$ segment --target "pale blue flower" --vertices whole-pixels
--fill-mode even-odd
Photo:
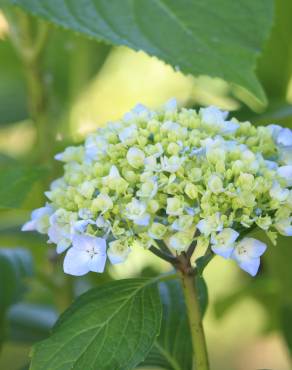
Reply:
[[[288,128],[281,128],[281,129],[278,134],[276,140],[277,144],[285,147],[290,146],[292,146],[292,131]]]
[[[27,222],[22,226],[21,230],[24,231],[31,231],[35,230],[39,232],[39,233],[46,234],[48,231],[49,225],[49,217],[53,214],[54,210],[52,206],[48,204],[44,207],[42,207],[34,210],[31,214],[31,220]]]
[[[96,272],[102,273],[104,270],[107,256],[106,253],[106,242],[104,239],[86,235],[75,235],[73,238],[73,246],[68,250],[64,259],[64,272],[71,275],[80,276],[84,275],[91,271]]]
[[[245,238],[236,244],[236,245],[230,257],[235,260],[238,264],[240,268],[247,272],[254,277],[257,273],[260,265],[260,256],[266,251],[267,245],[262,242],[256,239],[252,238]]]
[[[116,240],[109,243],[109,247],[107,251],[107,254],[111,264],[117,264],[122,263],[126,260],[128,256],[131,251],[127,244],[124,240]]]
[[[85,233],[86,230],[88,225],[91,224],[95,224],[95,222],[93,220],[89,219],[86,220],[82,219],[84,220],[79,220],[74,223],[73,228],[75,232],[80,234]]]
[[[177,171],[178,171],[185,159],[184,157],[173,156],[169,157],[164,156],[164,157],[161,158],[161,167],[162,171],[173,173]]]
[[[105,154],[108,147],[108,143],[106,139],[106,138],[96,134],[93,134],[88,136],[85,142],[85,157],[90,161],[99,159],[99,157]]]
[[[285,165],[287,166],[283,166],[279,167],[277,171],[279,176],[285,179],[287,184],[287,186],[292,186],[292,165]]]
[[[135,147],[132,147],[128,150],[126,158],[131,167],[137,168],[141,167],[144,163],[145,156],[144,152],[140,149]]]
[[[164,107],[166,111],[173,111],[177,109],[177,100],[174,98],[169,99],[165,104]]]
[[[288,198],[289,194],[289,190],[281,187],[281,186],[278,182],[274,182],[271,189],[270,190],[270,196],[274,199],[280,202],[283,202]]]
[[[279,153],[280,159],[285,163],[283,164],[292,165],[292,146],[288,146],[286,147],[281,147],[277,150],[279,150]]]
[[[213,232],[223,231],[223,223],[221,219],[221,214],[218,212],[217,212],[212,216],[210,216],[204,219],[201,219],[196,226],[203,235],[208,236]]]
[[[288,218],[280,220],[277,221],[274,226],[282,235],[287,236],[292,236],[292,217],[288,217]]]
[[[236,231],[230,228],[225,228],[220,233],[216,235],[212,235],[211,240],[211,248],[213,252],[225,258],[230,258],[231,255],[233,251],[235,244],[234,244],[239,235],[240,234]]]
[[[146,205],[145,203],[140,201],[135,198],[133,198],[131,202],[127,204],[125,214],[127,218],[131,220],[137,225],[142,226],[146,226],[149,224],[150,220],[150,216],[146,211]]]
[[[123,129],[122,129],[118,136],[119,136],[120,141],[123,143],[128,140],[133,138],[137,136],[137,129],[136,125],[132,125],[127,127]]]

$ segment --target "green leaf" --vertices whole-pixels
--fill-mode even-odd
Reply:
[[[33,265],[30,253],[26,250],[18,248],[16,249],[0,249],[0,341],[3,340],[6,334],[4,320],[9,306],[18,301],[21,297],[25,289],[24,279],[31,276],[33,272]]]
[[[4,312],[10,305],[18,300],[22,293],[24,289],[23,279],[32,276],[33,270],[33,264],[30,252],[26,250],[19,248],[13,249],[0,249],[0,312]]]
[[[50,331],[57,319],[57,312],[52,308],[48,306],[34,304],[21,302],[12,306],[9,310],[7,314],[7,318],[9,330],[9,340],[11,341],[25,343],[31,343],[45,339],[49,334]]]
[[[199,257],[195,262],[196,262],[196,269],[201,276],[203,272],[206,267],[213,258],[214,256],[214,255],[209,249],[209,252],[203,256]]]
[[[163,282],[159,284],[160,294],[163,306],[163,317],[160,334],[148,356],[144,362],[139,366],[158,366],[164,369],[175,370],[192,370],[192,347],[188,321],[184,299],[180,282],[176,280],[172,280],[167,282]],[[196,277],[197,290],[199,293],[199,299],[202,312],[204,313],[206,309],[208,300],[207,287],[202,277]]]
[[[159,333],[161,318],[161,305],[157,288],[152,279],[131,279],[117,281],[105,284],[82,295],[73,304],[61,317],[57,323],[50,338],[36,345],[33,350],[31,370],[85,370],[93,370],[97,369],[110,370],[125,370],[133,368],[144,359],[150,350],[156,337]]]
[[[203,74],[215,77],[220,77],[247,90],[257,97],[261,103],[266,103],[265,95],[254,73],[257,57],[269,33],[272,24],[273,14],[273,0],[221,0],[218,4],[217,0],[194,1],[188,0],[141,0],[137,1],[127,0],[81,0],[11,0],[11,2],[20,6],[24,9],[51,22],[95,39],[116,45],[125,45],[135,50],[143,50],[149,54],[157,57],[186,73],[197,75]]]
[[[33,167],[17,165],[11,167],[10,164],[0,164],[0,208],[16,208],[21,206],[32,187],[34,183],[42,178],[47,172],[46,168],[42,167]]]
[[[1,40],[0,45],[0,102],[1,100],[0,109],[0,124],[14,123],[28,118],[25,84],[23,73],[23,67],[12,46],[8,40]]]

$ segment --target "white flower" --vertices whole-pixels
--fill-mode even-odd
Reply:
[[[244,238],[238,243],[236,245],[232,253],[231,258],[235,260],[238,264],[240,268],[247,272],[254,277],[257,273],[260,265],[260,256],[266,251],[267,245],[253,238]]]
[[[49,242],[55,243],[57,246],[57,250],[56,248],[57,253],[62,253],[71,245],[72,237],[74,233],[74,225],[77,220],[77,214],[70,212],[66,211],[63,209],[58,209],[55,213],[51,215],[49,220],[50,222],[50,226],[48,230]]]
[[[172,197],[174,198],[167,198],[167,204],[166,213],[169,215],[174,216],[178,216],[182,214],[184,207],[184,205],[180,198]]]
[[[96,184],[94,180],[90,181],[85,181],[78,186],[77,188],[79,193],[83,196],[88,199],[91,199],[93,194],[94,193]]]
[[[214,129],[214,128],[218,129],[221,133],[233,133],[238,129],[239,125],[239,124],[236,123],[231,121],[225,121],[228,115],[228,112],[221,111],[221,110],[216,107],[212,106],[209,107],[200,109],[200,113],[203,123],[207,126]]]
[[[193,233],[187,232],[177,232],[170,237],[168,243],[171,248],[177,251],[184,251],[188,248],[191,243],[193,239]]]
[[[167,131],[176,131],[180,129],[181,127],[178,123],[170,121],[166,121],[162,124],[161,128],[162,130]]]
[[[285,147],[279,147],[279,154],[280,158],[284,163],[288,165],[292,165],[292,146],[289,146]]]
[[[136,137],[137,135],[137,129],[136,125],[131,125],[121,130],[121,131],[118,136],[119,136],[120,141],[123,143],[128,140]]]
[[[55,159],[63,162],[68,162],[72,161],[81,162],[83,158],[83,155],[84,151],[82,146],[78,146],[74,147],[67,147],[64,152],[56,154],[55,157]]]
[[[24,231],[31,231],[35,230],[39,232],[40,233],[45,234],[49,231],[48,230],[50,224],[49,221],[49,217],[53,214],[54,210],[53,207],[48,204],[44,207],[42,207],[34,210],[31,214],[31,220],[27,222],[22,226],[21,230]]]
[[[221,179],[218,175],[212,175],[208,181],[208,186],[211,191],[212,192],[216,194],[223,192],[223,183]]]
[[[95,211],[98,211],[102,213],[100,214],[103,214],[109,210],[113,208],[113,202],[111,198],[108,194],[103,194],[101,193],[94,199],[92,208],[93,207]]]
[[[292,146],[292,131],[288,128],[281,128],[281,129],[278,133],[276,140],[276,143],[285,147]]]
[[[98,160],[100,156],[105,154],[108,147],[108,143],[107,141],[104,137],[97,134],[93,134],[89,136],[88,136],[85,142],[85,155],[86,159],[91,160]]]
[[[177,100],[174,98],[172,98],[166,102],[164,106],[166,111],[173,111],[177,109]]]
[[[64,262],[64,272],[71,275],[80,276],[84,275],[91,271],[96,272],[102,273],[104,271],[106,260],[106,242],[104,239],[86,235],[75,235],[73,239],[73,247],[68,250],[65,257]]]
[[[164,171],[172,173],[178,171],[185,159],[184,157],[172,156],[168,158],[168,157],[165,156],[161,158],[161,169]]]
[[[292,165],[285,165],[287,166],[283,166],[279,167],[277,171],[279,176],[285,179],[287,183],[287,186],[292,186]]]
[[[93,217],[92,211],[91,213],[90,209],[86,208],[82,208],[78,211],[78,215],[81,219],[85,220],[90,219]]]
[[[213,252],[225,258],[229,258],[231,255],[234,248],[234,243],[240,234],[236,231],[230,228],[224,228],[220,233],[216,235],[212,235],[211,240],[211,244],[212,244],[211,248]]]
[[[292,236],[292,217],[287,217],[289,218],[279,220],[275,223],[275,227],[282,235],[287,236]]]
[[[152,155],[147,157],[146,157],[144,162],[145,166],[145,170],[147,171],[151,171],[156,172],[160,170],[160,166],[157,162],[157,157],[156,155]]]
[[[89,219],[85,220],[79,220],[74,223],[73,228],[75,232],[81,234],[85,233],[86,230],[88,225],[91,224],[95,224],[95,222],[93,220]]]
[[[221,220],[221,216],[219,212],[217,212],[212,216],[210,216],[204,219],[201,219],[196,226],[203,235],[208,236],[213,232],[220,231],[224,230],[223,229],[223,224]]]
[[[167,230],[167,227],[164,225],[160,223],[154,222],[149,229],[148,234],[151,238],[161,240],[159,239],[163,239],[163,237],[165,234]]]
[[[145,156],[144,152],[140,149],[138,148],[132,147],[128,150],[127,155],[127,160],[130,165],[135,168],[137,168],[141,167],[144,163]]]
[[[271,197],[280,202],[283,202],[288,198],[289,194],[289,190],[287,189],[283,189],[278,182],[274,182],[272,187],[269,192]]]
[[[274,140],[276,140],[279,133],[282,129],[282,127],[278,125],[274,124],[271,124],[267,126],[267,127],[271,134]]]
[[[188,229],[192,226],[194,218],[192,215],[181,215],[172,223],[171,227],[173,230],[180,231],[184,231]]]
[[[137,191],[137,196],[144,198],[152,199],[156,194],[158,190],[158,185],[157,180],[153,177],[146,180],[146,181],[142,183],[140,190]]]
[[[140,226],[146,226],[148,225],[150,220],[150,216],[146,211],[146,205],[145,203],[140,201],[135,198],[133,198],[131,202],[127,204],[126,209],[126,217],[131,220],[136,224]]]
[[[128,246],[127,243],[121,240],[116,240],[109,243],[109,247],[107,253],[109,259],[112,265],[113,264],[118,264],[124,262],[127,258],[131,250]]]
[[[129,112],[128,112],[123,116],[123,120],[126,121],[130,121],[134,119],[135,119],[136,116],[145,116],[150,118],[152,116],[152,112],[146,107],[143,104],[139,103]]]
[[[115,165],[112,165],[110,169],[109,175],[102,178],[102,183],[107,186],[111,189],[121,193],[123,193],[126,189],[128,185],[127,181],[121,177],[121,176],[118,169]]]
[[[277,162],[269,160],[265,160],[265,164],[269,169],[273,170],[277,170],[278,166]]]

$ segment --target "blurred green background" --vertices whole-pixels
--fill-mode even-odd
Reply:
[[[216,105],[241,119],[247,119],[256,124],[278,123],[292,128],[292,54],[292,6],[290,1],[279,0],[276,4],[276,16],[272,33],[257,64],[257,74],[269,99],[269,104],[265,109],[249,95],[220,79],[207,76],[192,77],[184,75],[162,62],[141,52],[135,52],[125,47],[110,47],[49,25],[49,32],[42,58],[45,85],[50,97],[49,103],[50,119],[48,123],[52,137],[47,136],[43,142],[43,152],[48,152],[48,157],[39,162],[34,159],[42,155],[36,148],[36,138],[38,134],[28,112],[25,70],[22,59],[11,39],[11,30],[4,15],[0,14],[0,198],[7,200],[1,205],[0,218],[0,245],[4,252],[0,258],[0,336],[2,343],[0,358],[0,370],[25,370],[29,360],[29,351],[34,342],[46,337],[58,314],[64,310],[78,294],[107,280],[127,277],[138,276],[168,269],[168,267],[147,252],[135,251],[123,266],[111,267],[105,275],[91,274],[81,279],[63,275],[61,258],[55,255],[54,248],[46,244],[45,239],[32,233],[20,233],[20,227],[29,217],[31,210],[42,205],[44,201],[43,192],[50,180],[61,173],[61,166],[51,161],[52,156],[68,145],[82,141],[86,134],[111,121],[118,119],[138,102],[157,109],[169,98],[176,97],[180,105],[193,107]],[[292,325],[292,242],[282,238],[276,247],[271,246],[264,258],[262,270],[256,279],[251,279],[232,263],[216,257],[206,270],[205,276],[209,289],[209,307],[204,321],[213,370],[291,369]],[[6,187],[15,187],[19,192],[21,206],[14,206],[15,199],[10,199]],[[32,170],[39,170],[40,178],[32,178],[31,173],[22,168],[22,163],[28,164]],[[25,175],[20,182],[14,175],[15,168]],[[8,259],[15,260],[12,271],[6,263]],[[10,295],[5,306],[5,295]]]

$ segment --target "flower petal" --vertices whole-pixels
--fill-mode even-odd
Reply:
[[[90,270],[88,262],[89,262],[90,258],[89,254],[85,251],[82,251],[76,248],[73,247],[68,250],[64,259],[63,267],[65,273],[76,276],[81,276],[87,274]]]
[[[255,276],[257,274],[260,264],[260,258],[258,257],[259,258],[254,258],[247,261],[246,261],[239,263],[239,267],[243,270],[250,274],[251,276]]]
[[[107,255],[106,257],[105,249],[104,251],[101,251],[89,260],[88,264],[89,270],[93,272],[101,273],[103,272],[105,267]]]
[[[219,255],[226,259],[230,258],[231,255],[233,251],[234,247],[234,245],[232,244],[230,245],[212,245],[211,247],[212,251],[218,255]]]

